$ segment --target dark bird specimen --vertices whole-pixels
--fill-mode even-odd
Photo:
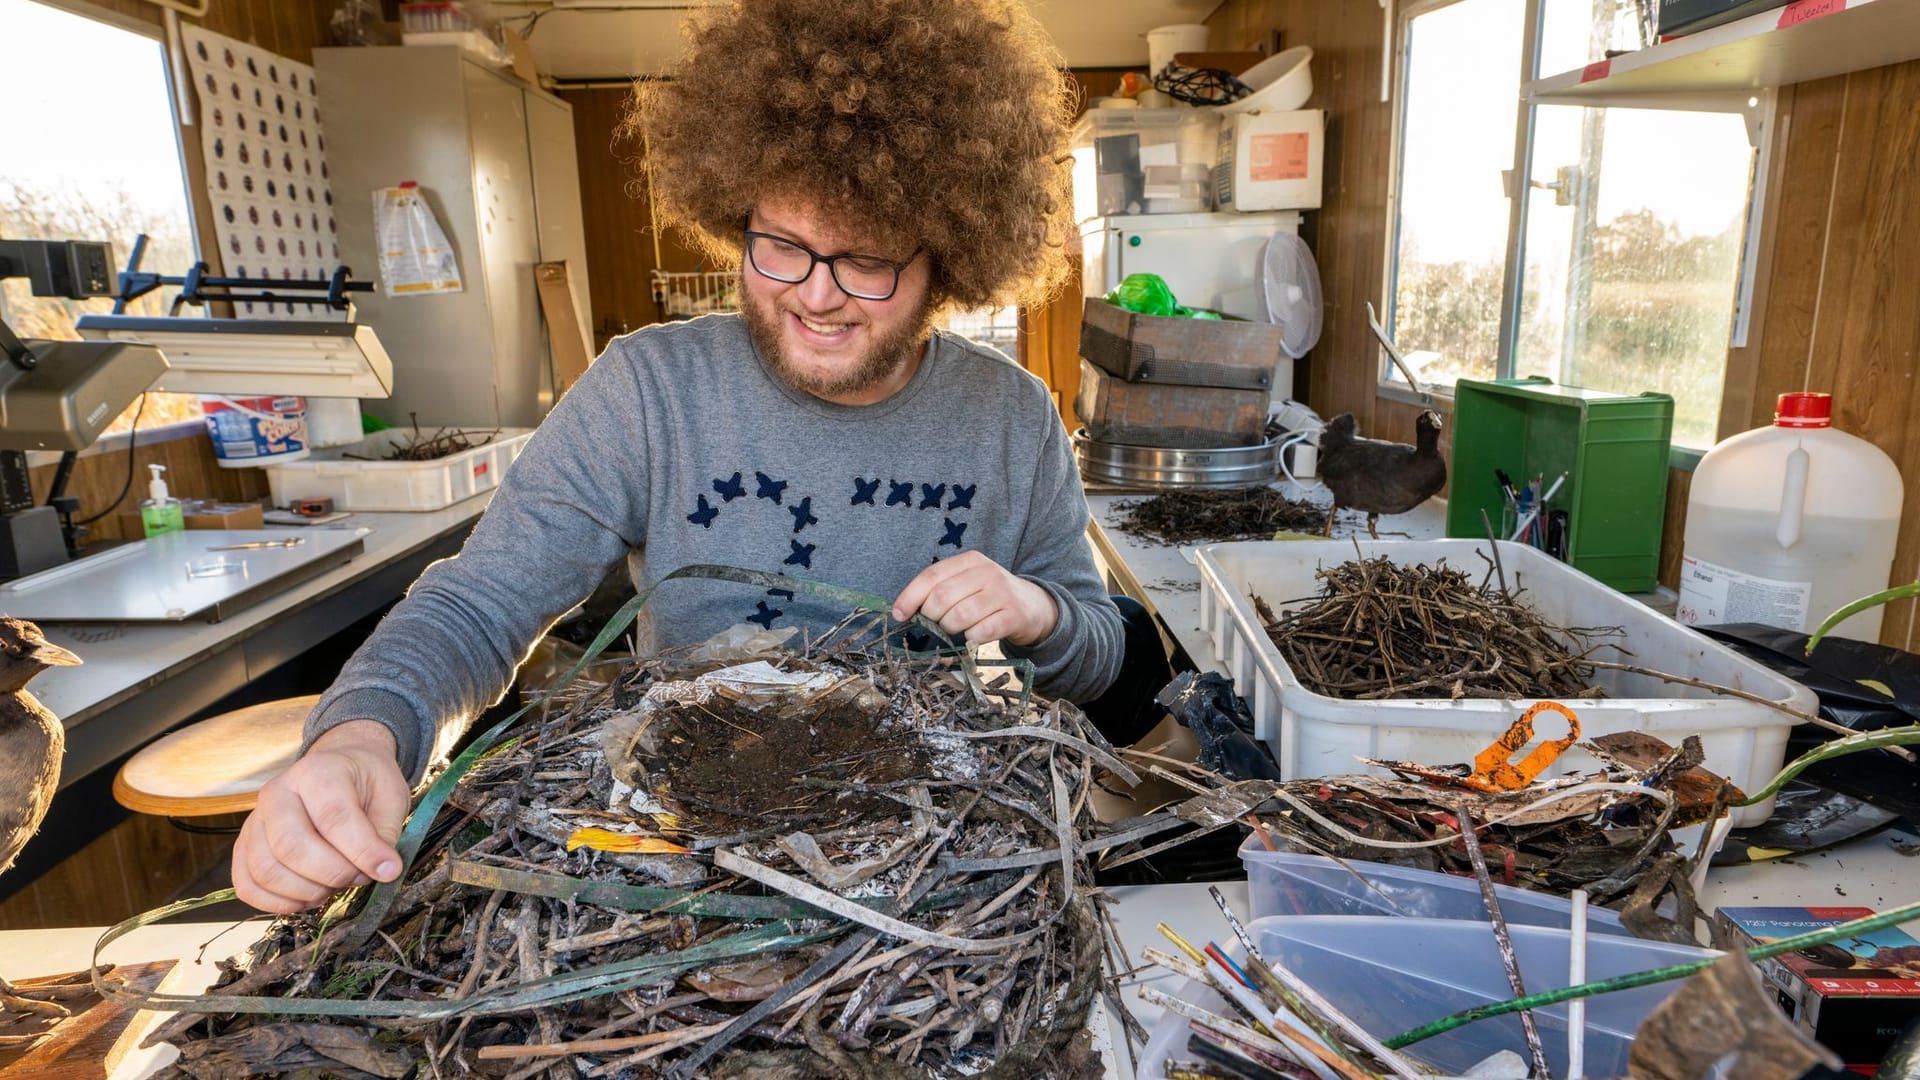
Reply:
[[[1378,540],[1377,516],[1405,513],[1439,492],[1447,480],[1447,467],[1437,448],[1442,422],[1438,413],[1427,410],[1416,419],[1416,446],[1359,437],[1352,414],[1337,415],[1320,437],[1319,473],[1335,498],[1329,512],[1327,531],[1331,536],[1334,513],[1342,507],[1366,512],[1369,535]]]
[[[75,666],[82,662],[71,652],[46,641],[38,627],[31,622],[0,616],[0,873],[9,868],[42,821],[56,792],[64,746],[64,728],[60,721],[25,689],[27,682],[49,666]],[[60,1005],[21,998],[0,978],[0,1008],[8,1012],[25,1012],[55,1019],[68,1014]],[[34,1041],[36,1036],[0,1037],[0,1047]]]

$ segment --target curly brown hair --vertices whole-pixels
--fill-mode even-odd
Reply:
[[[645,168],[665,224],[684,225],[711,256],[737,261],[742,223],[762,198],[790,195],[854,224],[873,242],[904,250],[922,245],[932,257],[934,302],[967,307],[1038,301],[1050,295],[1066,272],[1065,244],[1071,225],[1068,142],[1077,94],[1048,38],[1017,0],[739,0],[692,25],[673,79],[637,84],[621,131],[646,148]]]

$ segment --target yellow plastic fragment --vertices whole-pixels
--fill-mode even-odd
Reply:
[[[567,839],[566,850],[571,852],[583,847],[606,852],[636,854],[688,854],[688,848],[659,837],[621,833],[595,827],[586,827],[575,830]]]

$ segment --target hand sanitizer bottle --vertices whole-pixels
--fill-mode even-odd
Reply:
[[[171,496],[162,475],[166,467],[160,464],[150,464],[151,474],[149,489],[150,497],[140,503],[140,507],[144,536],[149,537],[185,530],[181,501]]]

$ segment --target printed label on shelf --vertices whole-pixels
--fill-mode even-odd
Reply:
[[[1795,0],[1783,9],[1776,23],[1776,29],[1783,29],[1844,10],[1847,6],[1847,0]]]
[[[1604,78],[1610,74],[1611,58],[1590,63],[1583,68],[1580,81],[1582,84]]]
[[[1306,179],[1310,174],[1310,138],[1307,132],[1285,132],[1281,133],[1256,135],[1250,140],[1251,154],[1249,176],[1252,181],[1282,181]]]
[[[1812,588],[1811,582],[1778,580],[1748,574],[1688,556],[1684,557],[1680,575],[1680,595],[1675,618],[1686,625],[1754,622],[1798,631],[1806,626]]]

